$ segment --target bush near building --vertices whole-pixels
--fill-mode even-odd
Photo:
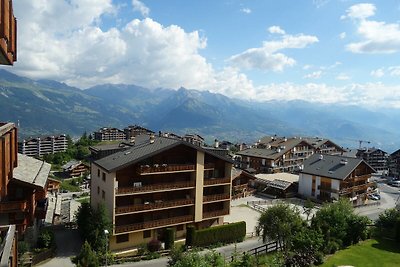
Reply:
[[[246,224],[243,220],[242,222],[233,223],[225,225],[218,226],[212,227],[206,229],[196,230],[193,237],[193,246],[201,247],[208,246],[218,243],[228,243],[241,242],[244,240],[246,233]]]

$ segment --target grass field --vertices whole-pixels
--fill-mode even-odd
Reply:
[[[383,239],[379,240],[371,239],[373,240],[368,240],[361,243],[340,251],[329,257],[326,261],[321,267],[334,267],[342,265],[349,265],[357,267],[391,267],[400,266],[400,244],[393,241]]]

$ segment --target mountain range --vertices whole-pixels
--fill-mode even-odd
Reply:
[[[283,136],[317,136],[329,138],[344,147],[358,147],[358,140],[370,141],[370,146],[378,147],[390,152],[398,149],[400,145],[398,135],[400,128],[400,109],[378,109],[370,107],[314,103],[303,101],[278,101],[258,102],[236,99],[207,91],[191,90],[183,88],[177,90],[161,88],[149,89],[134,85],[116,84],[107,84],[95,86],[84,90],[51,80],[34,80],[16,75],[1,68],[0,73],[0,121],[8,121],[19,122],[19,138],[64,133],[79,137],[84,132],[91,132],[105,126],[122,128],[134,124],[142,125],[156,131],[167,131],[181,134],[194,132],[204,136],[209,143],[216,139],[237,142],[254,142],[265,135],[277,134]]]

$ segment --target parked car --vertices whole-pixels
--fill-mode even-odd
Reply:
[[[388,184],[395,187],[400,187],[400,181],[390,181]]]
[[[380,199],[380,195],[379,198],[377,195],[371,194],[367,196],[369,197],[368,198],[372,200],[379,200]]]

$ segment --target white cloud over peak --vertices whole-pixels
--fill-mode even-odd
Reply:
[[[283,71],[284,68],[292,66],[296,63],[295,59],[289,57],[278,51],[286,49],[299,49],[304,48],[311,44],[318,42],[318,38],[315,36],[301,34],[295,35],[283,34],[281,38],[277,40],[268,41],[264,41],[262,47],[255,48],[251,48],[239,54],[231,56],[228,60],[231,64],[237,67],[247,69],[258,69],[268,71],[270,70],[275,71]],[[273,26],[268,29],[272,33],[284,33],[284,30],[277,26]]]
[[[388,23],[380,21],[369,20],[368,18],[374,15],[376,9],[373,4],[358,4],[348,8],[346,17],[355,19],[357,27],[357,33],[363,39],[358,42],[349,43],[346,47],[347,50],[354,53],[394,53],[400,51],[400,23]]]
[[[253,11],[249,8],[243,8],[240,10],[242,13],[249,14]]]
[[[150,9],[142,2],[138,0],[132,0],[132,5],[134,10],[140,12],[143,17],[148,17],[150,12]]]
[[[346,37],[346,32],[343,32],[339,34],[339,38],[341,39],[345,39]]]

